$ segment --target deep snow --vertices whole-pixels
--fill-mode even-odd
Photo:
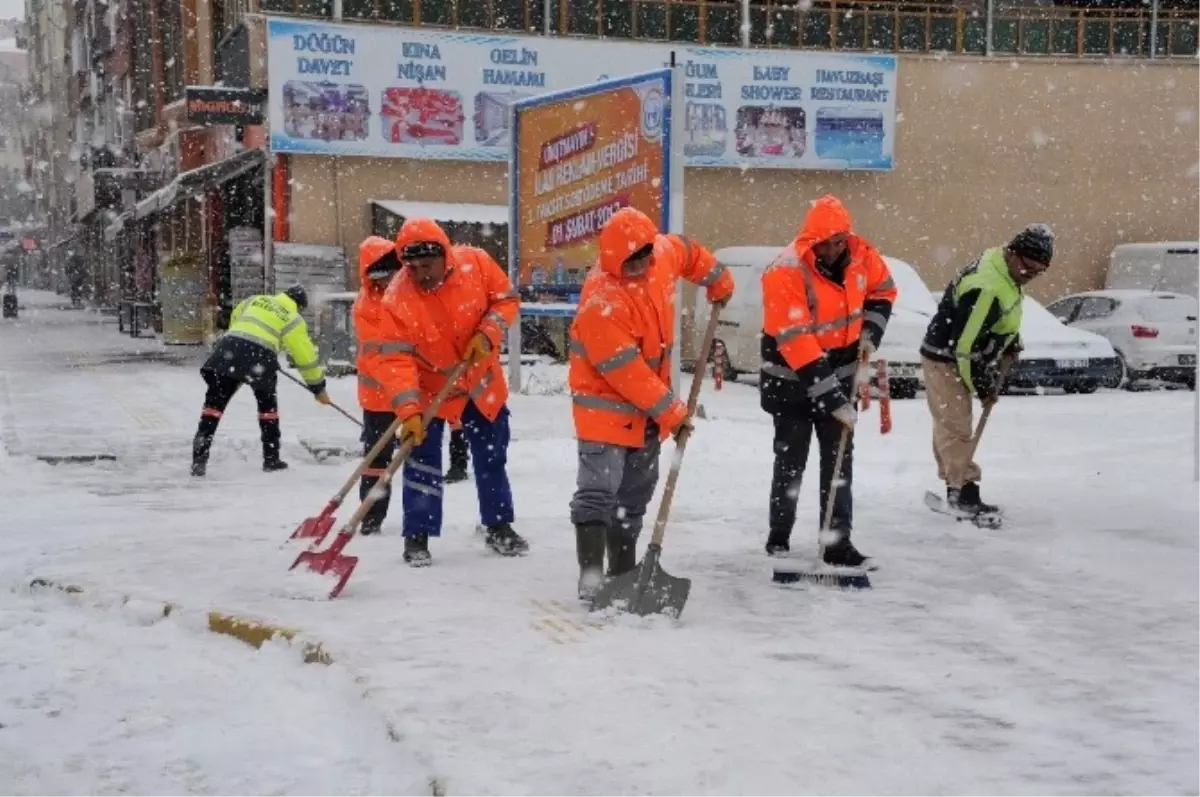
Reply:
[[[315,462],[298,440],[355,448],[358,430],[287,382],[279,385],[288,473],[261,473],[252,396],[238,394],[221,427],[206,481],[187,477],[188,448],[204,391],[194,364],[123,362],[115,353],[158,344],[131,342],[90,314],[43,308],[44,296],[25,294],[30,305],[18,323],[0,326],[0,427],[5,532],[0,535],[0,583],[16,587],[35,577],[60,579],[96,591],[233,611],[303,629],[321,640],[371,689],[366,705],[398,730],[403,740],[377,748],[354,745],[348,724],[329,725],[323,741],[355,751],[379,773],[373,789],[397,793],[436,776],[450,793],[1197,793],[1198,726],[1197,486],[1192,480],[1193,396],[1185,392],[1003,398],[979,451],[986,497],[1006,507],[1006,528],[989,533],[930,513],[921,496],[936,485],[924,399],[893,403],[894,432],[880,437],[876,407],[862,418],[856,465],[856,542],[883,564],[869,593],[774,587],[764,553],[772,430],[751,386],[705,387],[706,415],[688,448],[662,561],[670,573],[693,579],[692,596],[680,621],[590,618],[572,600],[577,571],[566,507],[574,482],[574,441],[561,368],[533,369],[537,395],[514,396],[511,466],[520,529],[533,545],[530,556],[512,561],[488,554],[474,528],[477,510],[472,483],[449,486],[445,535],[432,543],[434,567],[413,571],[402,564],[397,511],[381,537],[355,540],[359,569],[341,598],[320,604],[281,597],[297,547],[281,545],[300,520],[317,512],[354,466],[349,459]],[[351,781],[281,781],[272,767],[296,759],[285,744],[274,754],[258,747],[262,776],[237,782],[244,791],[355,791]],[[162,646],[182,657],[218,657],[225,643],[154,625],[127,642],[152,658]],[[241,775],[202,752],[250,746],[215,732],[179,735],[178,757],[192,745],[210,783],[227,783]],[[38,791],[99,789],[86,775],[70,781],[71,746],[46,728],[41,761],[64,764]],[[283,689],[299,694],[324,676],[296,672],[267,655],[230,648],[229,668],[276,667]],[[816,545],[816,489],[806,479],[792,549]],[[32,457],[71,451],[113,453],[116,462],[50,467]],[[161,774],[166,754],[134,740],[117,750]],[[87,689],[127,702],[118,673],[101,671]],[[276,727],[302,735],[301,725],[268,717],[245,731],[280,738]],[[318,714],[364,711],[334,688]],[[330,391],[343,406],[354,408],[354,381],[340,378]],[[387,770],[398,746],[423,772]],[[0,678],[0,705],[6,711],[21,694]],[[160,788],[147,774],[132,790]],[[180,780],[161,789],[197,790]],[[264,692],[262,712],[278,704]],[[85,637],[80,651],[102,643]]]

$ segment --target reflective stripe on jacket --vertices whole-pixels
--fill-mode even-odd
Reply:
[[[231,322],[225,335],[249,340],[265,347],[277,355],[283,349],[287,352],[306,384],[314,387],[324,381],[324,371],[320,364],[317,349],[309,337],[306,323],[299,313],[295,301],[284,293],[273,295],[258,295],[249,297],[238,304],[231,315]]]
[[[850,214],[836,198],[826,195],[815,202],[798,237],[778,255],[762,276],[764,323],[762,343],[764,408],[778,399],[780,404],[809,404],[825,415],[849,401],[843,383],[854,375],[860,339],[865,335],[877,348],[882,340],[897,292],[885,260],[868,241],[852,233]],[[845,234],[848,254],[839,282],[818,265],[812,247],[839,234]]]
[[[429,292],[422,291],[405,267],[393,278],[385,294],[380,321],[375,376],[382,385],[391,410],[404,419],[424,410],[444,384],[447,376],[461,360],[474,333],[483,331],[492,345],[491,356],[469,368],[436,414],[453,424],[458,423],[469,398],[486,418],[494,421],[508,400],[508,388],[499,360],[499,349],[509,326],[516,321],[520,301],[505,271],[484,250],[468,246],[452,246],[444,231],[431,219],[409,219],[402,227],[396,242],[398,251],[413,242],[433,241],[442,244],[446,252],[448,273],[440,286]]]
[[[631,208],[624,208],[614,215],[600,232],[598,264],[591,269],[581,292],[579,308],[571,328],[569,379],[577,439],[636,448],[644,446],[647,417],[655,420],[664,438],[686,417],[686,407],[669,387],[674,338],[674,309],[676,282],[681,277],[706,288],[709,301],[720,301],[733,295],[733,278],[707,249],[681,236],[660,235],[651,219]],[[622,263],[631,253],[653,243],[653,263],[643,276],[631,279],[622,276]]]
[[[360,287],[353,308],[354,327],[357,340],[356,367],[358,382],[357,394],[360,407],[364,410],[378,412],[391,412],[390,400],[378,376],[379,356],[391,346],[381,338],[381,315],[383,311],[383,301],[387,283],[379,283],[368,278],[367,270],[383,258],[394,255],[395,247],[393,242],[378,236],[371,236],[360,245],[359,266]]]
[[[948,287],[928,328],[921,349],[923,355],[934,360],[957,364],[961,378],[968,390],[977,395],[988,395],[993,391],[996,367],[1002,354],[1017,341],[1023,316],[1023,293],[1010,274],[1002,247],[987,250],[954,278]]]

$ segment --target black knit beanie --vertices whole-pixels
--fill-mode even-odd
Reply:
[[[1049,265],[1053,257],[1054,234],[1050,227],[1044,224],[1031,224],[1015,236],[1006,247],[1015,254],[1025,258]]]

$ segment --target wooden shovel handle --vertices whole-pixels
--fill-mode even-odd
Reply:
[[[675,490],[677,484],[686,445],[690,436],[690,428],[686,427],[680,432],[677,440],[676,449],[669,472],[653,530],[651,545],[661,547]],[[720,307],[713,305],[700,349],[697,353],[693,378],[689,395],[687,421],[691,421],[695,413],[701,389],[704,372],[714,339],[720,311]]]

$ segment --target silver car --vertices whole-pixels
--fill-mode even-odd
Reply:
[[[1063,297],[1046,307],[1065,324],[1100,335],[1109,340],[1121,361],[1122,371],[1117,385],[1130,385],[1141,379],[1154,379],[1185,384],[1195,390],[1197,362],[1197,320],[1200,309],[1196,298],[1180,293],[1125,289],[1112,289],[1081,293]]]

